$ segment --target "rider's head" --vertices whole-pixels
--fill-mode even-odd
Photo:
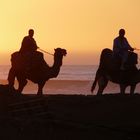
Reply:
[[[119,31],[119,35],[120,37],[124,37],[125,33],[125,30],[124,29],[120,29]]]
[[[29,29],[28,33],[30,37],[33,37],[34,33],[34,30],[33,29]]]

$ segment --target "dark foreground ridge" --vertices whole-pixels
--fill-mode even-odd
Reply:
[[[110,140],[133,140],[140,139],[140,95],[136,94],[132,96],[129,95],[111,94],[100,96],[95,96],[87,95],[89,96],[79,95],[44,95],[44,96],[16,94],[16,92],[11,90],[5,85],[0,85],[0,139],[33,139],[62,140],[88,140],[92,139],[97,140],[101,140],[105,139]]]

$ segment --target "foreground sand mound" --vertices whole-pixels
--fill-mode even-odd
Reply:
[[[140,112],[139,108],[140,104],[140,95],[136,94],[132,96],[129,95],[111,94],[100,96],[69,95],[47,95],[41,96],[33,95],[24,95],[18,94],[13,90],[11,91],[6,88],[8,87],[0,84],[0,112],[1,116],[0,121],[0,137],[5,138],[3,139],[12,138],[23,139],[27,138],[32,139],[47,139],[56,140],[60,139],[74,140],[83,139],[88,140],[92,139],[96,140],[103,139],[113,140],[138,139],[140,138]]]

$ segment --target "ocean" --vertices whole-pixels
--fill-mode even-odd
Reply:
[[[96,95],[97,89],[98,89],[98,85],[97,85],[95,90],[92,94],[90,91],[90,89],[92,85],[98,66],[99,65],[63,65],[57,78],[53,78],[46,82],[45,86],[44,87],[44,94],[73,94]],[[8,74],[10,67],[9,65],[0,65],[0,79],[1,84],[7,84],[7,80]],[[37,90],[37,84],[35,84],[30,81],[28,81],[28,83],[24,89],[23,92],[25,94],[36,94]],[[119,93],[120,89],[119,90],[119,85],[111,82],[109,82],[105,90],[104,89],[104,94],[111,93]],[[140,92],[140,84],[138,84],[136,88],[136,93]],[[16,89],[18,85],[16,81],[15,83],[15,87]],[[126,91],[127,92],[129,92],[129,86]]]
[[[65,65],[63,66],[62,66],[59,74],[58,77],[53,79],[54,80],[91,80],[95,74],[96,71],[98,67],[97,65]],[[7,79],[9,70],[11,66],[9,65],[0,65],[0,79],[5,80]]]

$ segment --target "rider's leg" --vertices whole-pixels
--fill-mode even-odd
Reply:
[[[121,65],[120,69],[123,70],[125,69],[125,64],[128,58],[128,51],[127,51],[123,53],[122,54],[122,58]]]

